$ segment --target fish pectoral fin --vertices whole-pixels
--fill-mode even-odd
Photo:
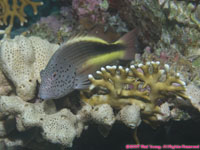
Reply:
[[[84,75],[76,77],[74,87],[74,89],[78,89],[79,90],[83,89],[87,89],[91,83],[88,79],[88,75]]]

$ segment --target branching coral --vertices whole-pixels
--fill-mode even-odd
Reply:
[[[12,26],[13,26],[14,22],[14,18],[17,17],[20,21],[21,25],[23,25],[26,21],[27,23],[26,17],[26,13],[25,15],[24,9],[27,5],[31,5],[33,9],[35,16],[37,13],[37,7],[44,4],[42,3],[44,2],[34,2],[30,0],[12,0],[12,4],[11,6],[8,0],[1,0],[0,3],[0,25],[8,25],[8,23],[7,21],[9,17],[9,25]],[[20,1],[20,6],[19,4]]]
[[[100,79],[96,79],[91,75],[89,75],[89,78],[92,83],[89,90],[87,94],[83,92],[81,95],[83,100],[91,105],[96,105],[106,103],[110,105],[115,108],[121,108],[128,104],[135,104],[139,106],[141,110],[142,119],[146,122],[151,124],[155,121],[157,121],[157,114],[162,114],[159,105],[159,101],[164,100],[168,97],[176,97],[178,96],[187,99],[187,97],[184,92],[185,90],[185,83],[179,79],[179,74],[173,75],[169,71],[169,65],[165,64],[165,70],[161,69],[161,66],[159,62],[148,62],[144,65],[140,63],[137,67],[131,64],[130,68],[124,68],[120,66],[118,68],[115,66],[106,66],[106,68],[101,68],[101,71],[97,71],[97,73],[100,77]],[[96,89],[99,88],[96,93],[94,89]]]

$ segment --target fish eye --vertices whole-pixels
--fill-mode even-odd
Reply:
[[[54,72],[53,75],[53,77],[56,77],[56,72]]]

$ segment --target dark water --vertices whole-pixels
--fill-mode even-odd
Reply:
[[[149,125],[143,123],[139,126],[138,131],[138,137],[140,141],[141,144],[148,145],[164,145],[168,144],[175,145],[183,145],[181,144],[190,145],[196,145],[200,144],[200,140],[199,136],[200,130],[200,121],[197,122],[190,120],[186,121],[177,122],[171,121],[167,123],[162,125],[156,129],[152,129]],[[98,126],[92,125],[90,126],[88,130],[83,132],[81,136],[81,138],[75,140],[73,144],[73,148],[70,150],[125,150],[125,145],[128,144],[135,144],[135,142],[133,138],[133,131],[125,126],[120,124],[114,124],[114,125],[109,135],[105,138],[98,132],[97,127]]]

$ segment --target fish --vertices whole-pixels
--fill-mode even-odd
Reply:
[[[63,43],[53,55],[44,69],[40,72],[41,82],[39,88],[38,97],[43,100],[56,99],[62,98],[70,93],[75,90],[80,90],[88,88],[91,82],[88,79],[88,75],[95,73],[95,71],[101,67],[109,64],[119,59],[126,60],[133,60],[135,54],[138,50],[138,35],[138,30],[134,29],[126,34],[118,40],[112,43],[110,43],[98,37],[88,35],[82,36],[76,36],[68,40],[67,42]]]

